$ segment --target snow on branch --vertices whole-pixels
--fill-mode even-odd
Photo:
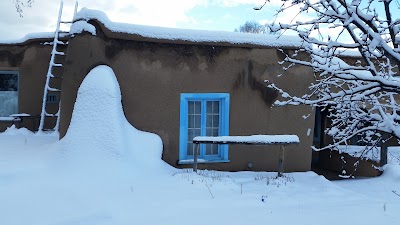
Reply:
[[[287,56],[282,64],[287,71],[294,64],[312,67],[314,72],[314,82],[309,85],[309,92],[301,96],[294,96],[273,84],[268,85],[276,89],[284,99],[274,103],[279,106],[303,104],[321,108],[326,111],[332,125],[324,132],[333,137],[334,143],[328,147],[346,143],[355,136],[366,143],[374,145],[381,141],[382,133],[387,133],[400,140],[400,125],[399,106],[400,80],[399,76],[400,56],[400,22],[399,3],[394,0],[355,0],[351,1],[339,0],[322,1],[294,0],[291,1],[283,1],[276,14],[276,21],[288,21],[280,18],[286,16],[289,10],[297,9],[298,13],[289,23],[276,22],[270,25],[270,30],[285,32],[295,32],[307,45],[290,55],[281,50],[281,52]],[[358,51],[358,57],[346,57],[344,53]],[[306,52],[310,57],[306,59],[299,57],[299,52]]]

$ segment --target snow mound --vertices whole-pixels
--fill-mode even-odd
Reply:
[[[100,65],[91,70],[82,83],[79,89],[69,128],[65,136],[60,142],[63,154],[67,156],[76,157],[83,160],[98,158],[107,160],[114,159],[120,160],[125,159],[137,165],[142,164],[147,167],[153,165],[158,165],[166,164],[161,160],[162,150],[162,142],[159,136],[151,133],[139,131],[130,124],[125,117],[122,106],[120,88],[118,82],[112,69],[108,66]]]
[[[383,167],[384,168],[384,172],[381,176],[384,178],[386,178],[395,182],[398,182],[400,185],[400,165],[392,164],[388,164]]]
[[[25,135],[27,136],[35,134],[26,128],[17,128],[15,127],[17,126],[13,125],[9,127],[2,133],[0,133],[0,135]]]
[[[96,35],[96,30],[94,26],[90,24],[85,21],[77,21],[73,23],[70,29],[70,34],[78,34],[83,32],[86,31],[92,34],[92,35]]]
[[[124,33],[136,35],[148,38],[151,38],[163,40],[177,40],[193,42],[219,43],[242,44],[247,44],[272,47],[286,46],[289,47],[299,47],[304,45],[303,40],[296,36],[286,36],[284,35],[280,36],[268,34],[256,34],[236,32],[218,31],[195,30],[160,27],[139,25],[123,23],[118,23],[110,21],[106,14],[101,11],[83,8],[75,15],[74,20],[84,20],[88,21],[94,19],[104,24],[105,27],[113,32],[120,33]]]

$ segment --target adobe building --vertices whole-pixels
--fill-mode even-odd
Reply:
[[[56,62],[64,65],[53,73],[60,78],[51,85],[59,87],[61,92],[49,95],[46,100],[53,105],[52,113],[57,112],[58,105],[61,100],[60,127],[60,139],[64,136],[68,128],[80,84],[91,69],[99,65],[108,65],[114,70],[121,89],[123,109],[127,119],[136,128],[159,135],[163,142],[163,160],[172,166],[180,168],[190,167],[193,156],[192,137],[200,135],[214,136],[221,135],[284,134],[295,134],[300,138],[300,144],[286,147],[285,164],[285,171],[307,171],[311,169],[314,123],[315,113],[309,106],[295,106],[273,107],[272,103],[279,98],[278,94],[267,85],[272,83],[294,95],[305,93],[313,79],[313,71],[307,67],[297,65],[285,72],[279,62],[285,57],[279,49],[288,52],[292,52],[300,47],[301,43],[297,38],[282,36],[279,40],[274,36],[227,32],[198,31],[151,27],[110,22],[104,14],[98,11],[84,9],[76,15],[71,34],[62,38],[69,43],[60,48],[66,55],[57,57]],[[38,127],[44,88],[52,47],[50,34],[37,34],[14,43],[0,43],[0,132],[13,124],[35,131]],[[262,171],[277,171],[279,146],[258,146],[236,145],[225,146],[205,145],[200,152],[201,162],[198,169],[205,169],[235,171],[249,170]],[[45,128],[52,128],[55,122],[55,118],[45,123]],[[9,117],[13,114],[20,114],[20,116]]]

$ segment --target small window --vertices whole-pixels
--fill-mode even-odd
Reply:
[[[322,126],[322,122],[321,109],[320,107],[316,107],[315,112],[315,123],[314,128],[313,141],[315,142],[319,142],[321,138]]]
[[[56,103],[60,102],[58,100],[58,95],[54,94],[48,94],[47,97],[46,102],[49,103]]]
[[[180,123],[180,161],[182,164],[184,160],[193,160],[194,150],[193,138],[196,136],[218,136],[229,135],[229,94],[225,93],[205,93],[201,94],[181,94]],[[228,145],[205,144],[201,146],[198,157],[204,161],[213,162],[228,161]]]
[[[7,117],[13,114],[19,113],[18,112],[18,77],[18,72],[16,71],[0,71],[0,117]]]

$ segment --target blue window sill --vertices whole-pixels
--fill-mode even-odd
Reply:
[[[218,163],[227,163],[231,161],[229,160],[210,160],[198,159],[198,162],[196,163],[201,164]],[[193,159],[189,159],[187,160],[180,160],[179,159],[178,164],[183,165],[190,164],[194,164],[194,160]]]

